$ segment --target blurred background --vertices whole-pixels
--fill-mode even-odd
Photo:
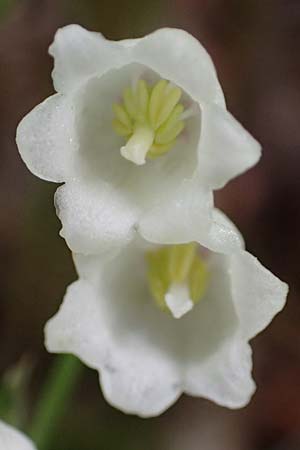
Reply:
[[[15,129],[22,116],[53,92],[51,80],[52,61],[46,52],[57,28],[70,23],[77,23],[115,39],[141,36],[163,26],[176,26],[189,31],[200,40],[212,56],[227,99],[228,108],[238,119],[263,145],[263,157],[259,165],[217,193],[217,203],[233,220],[244,234],[248,247],[268,268],[291,285],[288,305],[267,330],[252,341],[254,352],[254,376],[259,389],[248,407],[232,412],[202,399],[183,397],[161,417],[145,420],[125,415],[105,403],[99,388],[97,374],[86,368],[74,394],[72,404],[58,427],[52,448],[58,450],[225,450],[300,450],[300,296],[299,258],[300,252],[300,204],[300,0],[120,0],[0,0],[0,300],[0,394],[0,415],[22,427],[26,427],[37,399],[39,389],[49,370],[53,357],[47,354],[43,346],[43,325],[58,308],[67,285],[76,278],[69,251],[58,234],[60,225],[54,213],[53,196],[56,186],[38,179],[29,173],[19,157],[15,143]],[[13,409],[13,392],[19,392],[19,417],[9,413]]]

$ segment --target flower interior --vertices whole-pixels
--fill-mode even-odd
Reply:
[[[127,141],[126,145],[121,148],[121,155],[127,159],[138,165],[143,165],[146,161],[146,157],[153,159],[163,155],[169,151],[174,145],[178,136],[182,131],[184,127],[184,122],[182,116],[184,109],[183,105],[179,103],[182,93],[181,89],[166,80],[161,79],[151,86],[145,80],[139,79],[134,88],[128,86],[123,93],[123,102],[120,104],[114,104],[113,109],[115,116],[113,123],[113,128],[117,134],[124,137]]]
[[[175,318],[179,318],[192,309],[195,304],[201,300],[206,290],[208,279],[208,269],[199,252],[199,245],[196,243],[165,246],[146,253],[147,267],[147,274],[150,291],[156,303],[161,310],[170,311]]]

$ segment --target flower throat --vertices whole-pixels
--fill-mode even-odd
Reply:
[[[206,290],[209,275],[207,267],[205,263],[202,259],[198,251],[199,247],[197,243],[187,243],[189,244],[169,245],[146,253],[148,282],[151,293],[160,309],[167,311],[168,307],[166,300],[166,295],[173,285],[186,285],[190,299],[194,305],[199,302],[203,296]]]
[[[179,103],[182,93],[181,89],[162,79],[152,86],[145,81],[140,79],[134,88],[129,87],[124,90],[122,104],[113,104],[113,109],[115,116],[113,123],[113,128],[117,134],[124,137],[127,141],[126,145],[121,148],[121,155],[127,159],[138,165],[142,165],[146,162],[146,158],[154,159],[167,153],[174,145],[178,136],[182,131],[184,127],[184,121],[180,119],[184,110],[183,104]]]

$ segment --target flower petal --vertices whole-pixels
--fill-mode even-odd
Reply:
[[[261,155],[261,149],[260,145],[234,118],[228,111],[213,105],[201,104],[202,119],[200,145],[198,151],[200,176],[204,185],[208,186],[214,189],[223,187],[229,180],[242,173],[256,164]]]
[[[45,329],[45,343],[46,347],[49,352],[62,353],[67,352],[72,353],[77,356],[88,365],[93,368],[97,368],[99,359],[101,360],[105,358],[106,350],[108,343],[108,334],[107,325],[101,312],[101,302],[98,301],[97,294],[90,283],[84,280],[79,280],[70,285],[67,290],[64,300],[57,314],[47,322]]]
[[[212,223],[210,227],[206,232],[198,234],[197,241],[203,246],[214,252],[224,253],[226,254],[230,253],[244,249],[245,244],[243,238],[241,234],[234,224],[230,220],[223,212],[215,208],[212,214]]]
[[[218,81],[215,68],[209,55],[202,45],[191,35],[183,30],[168,28],[163,28],[154,32],[140,40],[132,49],[132,53],[134,60],[151,68],[158,73],[163,78],[170,80],[183,89],[195,100],[201,103],[203,101],[212,102],[224,107],[225,105],[224,95]]]
[[[182,392],[181,386],[175,361],[167,358],[160,350],[159,346],[150,348],[142,342],[135,340],[133,346],[118,348],[112,351],[112,358],[109,365],[107,365],[101,374],[101,383],[104,395],[109,403],[126,413],[139,415],[141,417],[151,417],[159,415],[171,406],[178,398]]]
[[[216,208],[212,209],[211,193],[195,189],[195,184],[191,181],[185,181],[182,186],[177,188],[175,192],[174,199],[168,197],[163,204],[163,196],[160,200],[162,205],[158,205],[147,213],[140,221],[139,230],[140,234],[146,239],[151,242],[163,244],[170,244],[185,243],[193,241],[197,241],[201,246],[205,247],[214,252],[226,253],[230,253],[244,248],[244,242],[241,234],[225,214]]]
[[[257,259],[249,253],[245,251],[231,256],[232,293],[235,306],[241,325],[241,332],[246,339],[250,339],[265,328],[271,321],[276,314],[284,307],[288,290],[287,284],[281,281],[267,269],[261,265]]]
[[[89,77],[96,74],[99,76],[113,68],[117,68],[132,62],[144,64],[159,73],[161,77],[172,81],[181,87],[197,101],[210,101],[218,104],[223,107],[225,106],[224,96],[216,75],[215,69],[210,57],[202,45],[192,36],[183,30],[167,28],[158,30],[141,39],[129,39],[116,42],[107,40],[100,34],[88,31],[78,25],[69,25],[58,30],[49,51],[55,60],[53,75],[54,84],[57,91],[66,93],[76,88]]]
[[[147,211],[141,219],[139,225],[139,232],[145,239],[155,243],[168,244],[174,244],[190,242],[198,239],[199,235],[207,233],[211,224],[211,213],[213,206],[213,201],[212,192],[203,189],[198,178],[194,177],[191,179],[183,179],[182,181],[175,179],[171,189],[162,191],[160,196],[157,197],[157,201],[155,205]]]
[[[251,354],[251,348],[247,343],[233,337],[229,340],[215,353],[205,360],[194,362],[189,368],[187,372],[185,392],[190,395],[199,396],[210,399],[220,405],[232,408],[240,408],[246,405],[249,401],[255,390],[255,384],[251,376],[252,365]]]
[[[134,229],[138,214],[138,209],[122,191],[107,183],[99,181],[90,184],[79,181],[74,181],[66,184],[58,189],[55,196],[55,202],[58,216],[62,222],[63,227],[60,233],[66,240],[71,249],[76,252],[86,254],[100,253],[124,245],[133,237]]]
[[[254,388],[254,384],[251,378],[251,351],[247,344],[242,342],[239,327],[239,322],[232,297],[230,273],[230,261],[228,257],[217,254],[211,254],[208,263],[210,276],[207,293],[194,308],[192,313],[186,315],[185,321],[187,350],[184,363],[185,373],[184,391],[189,394],[208,398],[219,404],[232,408],[244,406],[249,400]]]
[[[49,49],[49,53],[54,57],[54,69],[52,75],[55,88],[57,92],[66,93],[71,91],[76,88],[90,77],[96,75],[100,76],[110,69],[119,67],[126,63],[125,59],[127,54],[124,50],[124,46],[120,45],[116,42],[107,40],[99,33],[87,31],[87,30],[78,25],[69,25],[62,28],[57,31],[53,42]]]
[[[177,399],[181,392],[176,361],[168,352],[170,346],[167,341],[170,330],[165,326],[161,329],[161,314],[152,303],[137,296],[135,291],[137,285],[128,280],[128,271],[126,271],[127,280],[118,277],[118,283],[112,280],[115,287],[114,291],[119,293],[118,297],[110,297],[111,289],[105,293],[104,280],[102,286],[102,292],[96,291],[87,281],[83,280],[74,283],[69,287],[63,303],[58,313],[46,324],[46,348],[52,352],[69,352],[75,354],[90,367],[98,370],[103,391],[108,402],[127,413],[134,413],[144,417],[157,415],[167,408]],[[112,276],[110,272],[103,274],[107,281]],[[86,258],[81,256],[81,265],[83,265]],[[118,266],[118,260],[111,264]],[[124,287],[124,281],[127,286],[127,291]],[[129,267],[132,272],[132,267],[129,262]]]
[[[127,413],[134,413],[142,417],[146,417],[158,415],[174,403],[182,391],[178,360],[182,350],[177,338],[179,331],[174,325],[174,319],[168,314],[162,313],[157,307],[151,297],[146,280],[145,261],[145,248],[149,247],[148,243],[137,240],[124,249],[115,257],[108,259],[97,257],[86,257],[79,255],[74,256],[75,264],[80,275],[91,282],[94,286],[98,286],[97,296],[98,308],[101,308],[101,318],[105,325],[97,324],[98,329],[109,329],[109,342],[107,348],[105,361],[98,361],[98,368],[103,392],[108,402]],[[91,332],[87,322],[86,331],[87,339]],[[81,307],[85,308],[86,296]]]
[[[0,420],[0,450],[35,450],[35,447],[31,441],[23,434],[14,428]]]
[[[196,308],[190,317],[189,330],[196,330],[191,335],[185,390],[188,394],[206,397],[221,405],[233,408],[238,408],[247,404],[256,387],[251,376],[252,363],[251,358],[251,349],[247,342],[253,336],[267,326],[273,317],[284,305],[288,287],[266,269],[251,255],[243,250],[223,257],[217,255],[213,256],[213,264],[210,268],[212,282],[207,296],[212,307],[217,298],[223,305],[224,309],[210,318],[208,314]],[[219,345],[213,349],[212,344],[204,357],[203,349],[199,349],[199,343],[203,342],[202,332],[207,336],[205,346],[209,345],[209,328],[217,332]],[[224,324],[229,324],[235,315],[235,326],[229,334]],[[198,322],[198,328],[192,324],[192,320]],[[201,317],[205,317],[205,321],[201,324]],[[221,316],[221,323],[216,322]],[[196,313],[202,315],[197,318]],[[198,357],[196,352],[198,348]]]
[[[49,181],[60,182],[65,180],[74,175],[73,170],[74,159],[76,155],[76,143],[73,138],[73,114],[71,106],[61,95],[57,94],[50,97],[36,107],[23,118],[18,127],[16,139],[20,154],[25,163],[31,172],[41,178]]]

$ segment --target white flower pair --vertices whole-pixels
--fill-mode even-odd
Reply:
[[[72,352],[89,366],[98,370],[104,394],[109,402],[126,412],[147,416],[159,414],[172,404],[182,392],[211,399],[220,404],[234,408],[246,405],[255,387],[251,374],[251,350],[247,342],[266,326],[284,304],[288,287],[265,269],[255,258],[245,251],[242,237],[230,221],[213,206],[213,190],[223,187],[226,182],[254,165],[260,157],[260,146],[226,110],[224,98],[211,58],[195,39],[181,30],[163,29],[141,39],[112,42],[72,24],[58,31],[50,49],[55,61],[53,80],[57,93],[38,106],[24,118],[18,128],[17,141],[22,158],[33,173],[47,180],[66,183],[57,190],[55,201],[63,227],[61,233],[73,252],[79,279],[69,287],[61,309],[46,325],[46,346],[50,352]]]

